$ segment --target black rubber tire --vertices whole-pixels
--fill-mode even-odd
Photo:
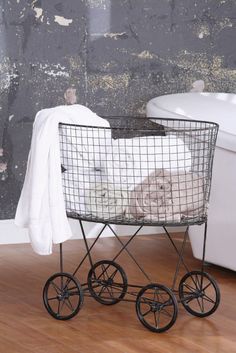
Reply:
[[[83,292],[82,288],[78,280],[70,274],[62,272],[60,273],[56,273],[49,278],[45,284],[43,291],[43,301],[46,309],[50,315],[54,318],[58,320],[68,320],[74,317],[78,313],[81,308],[84,299]],[[76,295],[77,299],[75,302],[75,306],[74,308],[69,298],[75,297]],[[60,311],[66,306],[68,313],[63,315]],[[52,289],[55,293],[55,297],[49,297],[49,293]],[[54,280],[58,280],[62,284],[57,285]],[[71,282],[74,288],[67,288]],[[51,304],[53,301],[53,305]],[[57,310],[55,309],[57,306]]]
[[[178,304],[175,296],[171,290],[166,286],[154,283],[152,283],[142,288],[138,294],[136,301],[136,312],[139,320],[145,327],[153,332],[159,333],[164,332],[171,328],[175,322],[177,318],[178,312]],[[141,309],[141,305],[144,304],[151,306],[161,306],[161,301],[157,301],[154,296],[153,300],[148,299],[145,303],[145,292],[149,291],[151,290],[163,291],[161,296],[161,294],[157,293],[157,297],[160,295],[160,297],[163,301],[162,295],[168,294],[167,295],[169,299],[166,306],[171,306],[173,310],[172,314],[169,313],[170,320],[162,326],[160,326],[160,319],[158,326],[156,317],[155,319],[155,325],[146,319],[147,314],[154,313],[154,318],[156,312],[159,312],[159,320],[161,311],[165,306],[165,304],[162,309],[158,310],[158,309],[154,310],[150,309],[144,314]],[[165,309],[165,316],[167,311]],[[162,303],[163,304],[166,302]]]
[[[187,311],[191,314],[195,316],[203,318],[212,315],[217,309],[220,303],[220,291],[218,286],[216,282],[212,276],[205,272],[199,271],[192,271],[185,274],[181,280],[179,286],[179,297],[182,304]],[[213,298],[209,297],[205,292],[206,289],[211,287],[213,294]],[[201,289],[201,280],[203,283],[204,279],[207,279],[208,283],[205,287]],[[207,310],[203,303],[205,297],[205,302],[209,303],[210,308]],[[194,306],[194,302],[198,304],[200,311],[197,311]],[[190,286],[187,282],[191,277],[192,285]],[[185,292],[184,288],[188,288],[189,292]],[[202,308],[199,300],[200,298],[202,302]],[[192,302],[193,306],[191,307]]]

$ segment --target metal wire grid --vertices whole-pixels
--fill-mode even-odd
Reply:
[[[216,139],[219,125],[213,123],[189,120],[129,117],[108,117],[111,128],[61,124],[59,129],[60,139],[61,162],[63,167],[62,180],[67,213],[69,217],[90,221],[105,223],[141,225],[181,225],[200,224],[206,221],[212,174],[212,165]]]

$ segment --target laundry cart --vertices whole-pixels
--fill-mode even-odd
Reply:
[[[137,318],[148,329],[155,332],[167,331],[176,321],[180,302],[190,314],[200,317],[208,316],[214,313],[220,303],[220,293],[217,283],[204,269],[207,233],[207,215],[211,184],[213,159],[218,129],[218,125],[211,122],[188,120],[130,117],[107,117],[111,127],[85,126],[70,124],[60,124],[59,128],[63,193],[68,217],[78,220],[82,233],[86,249],[86,253],[72,273],[64,272],[62,255],[63,249],[60,243],[60,272],[53,274],[46,282],[43,292],[43,300],[48,313],[56,319],[61,320],[71,319],[78,313],[83,303],[85,293],[103,305],[113,305],[122,301],[135,302]],[[173,276],[173,284],[171,288],[162,283],[152,283],[148,275],[132,254],[132,250],[128,246],[138,235],[143,226],[161,226],[178,258]],[[184,260],[184,251],[190,225],[205,225],[201,265],[199,269],[190,270]],[[96,249],[96,243],[107,227],[120,242],[120,249],[112,259],[104,259],[94,262],[92,254]],[[127,253],[145,277],[147,285],[141,286],[130,282],[119,258],[122,252]],[[97,237],[88,243],[83,221],[97,222],[103,225]],[[112,228],[112,224],[119,225],[134,225],[139,227],[134,234],[125,240]],[[181,248],[177,247],[169,229],[174,226],[186,227]],[[86,283],[80,284],[78,271],[87,258],[91,264]],[[181,264],[187,272],[179,281],[179,271]]]

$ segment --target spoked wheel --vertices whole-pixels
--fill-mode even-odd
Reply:
[[[162,285],[156,284],[149,284],[141,289],[137,297],[136,302],[136,309],[137,315],[142,324],[151,331],[159,333],[163,332],[167,330],[175,323],[177,316],[178,310],[178,306],[177,301],[174,295],[170,289]]]
[[[83,302],[83,292],[81,287],[79,283],[76,278],[71,275],[67,273],[56,273],[48,279],[44,287],[43,292],[43,298],[44,304],[49,314],[56,319],[61,320],[66,320],[70,319],[76,315],[79,311]]]
[[[124,271],[121,266],[114,262],[107,260],[96,262],[90,270],[88,274],[88,288],[92,297],[100,303],[106,305],[112,305],[117,303],[124,298],[127,291],[128,283],[126,275]]]
[[[179,286],[179,294],[180,300],[186,310],[190,313],[195,316],[201,317],[205,317],[210,315],[215,312],[219,305],[220,301],[220,291],[218,286],[215,280],[207,273],[200,271],[193,271],[186,274],[181,280]]]

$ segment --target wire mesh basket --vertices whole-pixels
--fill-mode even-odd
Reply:
[[[69,124],[61,124],[59,129],[63,188],[67,212],[69,217],[90,221],[105,223],[139,225],[137,224],[156,225],[181,225],[200,224],[206,221],[212,174],[212,164],[218,128],[216,123],[188,120],[130,117],[107,117],[111,127],[82,126]]]
[[[60,272],[54,273],[46,282],[43,291],[44,305],[49,314],[57,320],[68,320],[77,315],[83,303],[84,293],[104,305],[113,305],[123,301],[134,302],[137,316],[142,325],[153,332],[159,333],[170,329],[176,321],[178,312],[178,301],[192,315],[199,317],[207,317],[216,311],[220,302],[220,291],[216,281],[204,269],[207,233],[207,214],[211,183],[213,158],[218,128],[218,124],[189,120],[124,117],[108,117],[110,127],[83,126],[60,124],[60,144],[62,171],[62,180],[67,213],[69,217],[78,219],[86,250],[85,254],[72,274],[64,271],[62,245],[60,243]],[[129,245],[146,225],[156,225],[162,227],[178,258],[171,288],[152,280],[144,269],[135,258]],[[185,249],[190,224],[204,224],[204,237],[202,251],[201,269],[191,271],[184,260]],[[119,243],[119,251],[110,259],[100,259],[94,263],[92,253],[96,244],[106,229],[112,232]],[[125,251],[149,283],[144,285],[130,283],[126,273],[117,260]],[[95,238],[89,244],[82,220],[104,223]],[[122,240],[117,231],[111,224],[129,224],[138,226],[131,236]],[[171,236],[171,232],[167,229],[169,225],[186,225],[181,247]],[[81,284],[75,276],[88,258],[90,266],[86,281]],[[181,264],[185,271],[177,287]]]

